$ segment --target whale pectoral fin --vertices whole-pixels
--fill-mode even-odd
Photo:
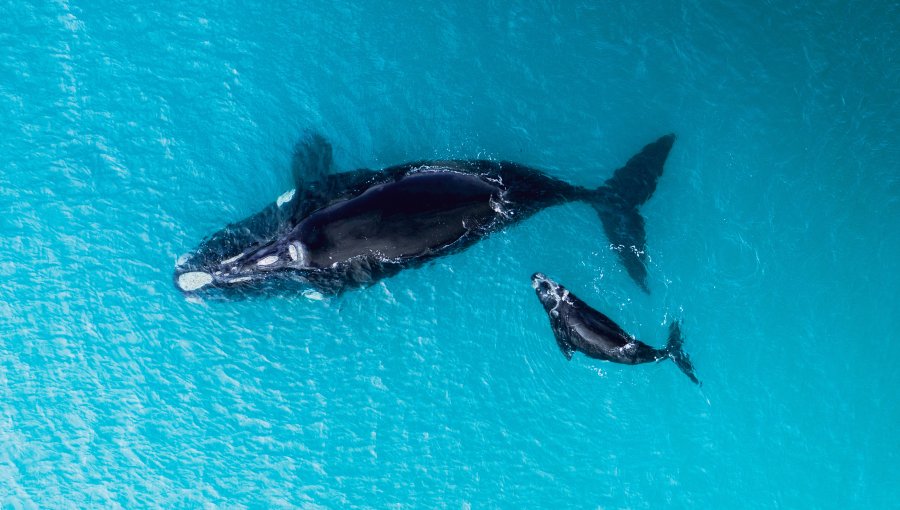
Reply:
[[[292,215],[295,219],[304,217],[324,204],[327,200],[328,193],[327,186],[328,179],[331,172],[333,159],[331,144],[320,134],[313,131],[308,131],[295,143],[291,166],[296,195],[291,202]]]
[[[338,199],[356,197],[371,187],[381,172],[363,169],[350,172],[333,173],[333,153],[331,145],[321,134],[308,130],[295,145],[291,166],[295,189],[279,197],[279,206],[284,205],[290,216],[296,222],[302,220],[311,213]]]
[[[560,350],[566,358],[567,360],[571,360],[573,356],[574,351],[574,347],[567,339],[557,336],[557,343]]]
[[[306,131],[295,144],[291,165],[292,175],[295,189],[283,195],[287,200],[279,199],[279,203],[290,204],[287,208],[291,217],[297,222],[309,214],[327,204],[331,196],[336,181],[342,181],[337,175],[332,175],[333,157],[333,151],[331,145],[324,136],[314,131]]]
[[[319,133],[312,131],[307,131],[295,145],[292,161],[292,169],[293,179],[298,191],[305,189],[311,184],[324,180],[331,171],[333,159],[333,152],[330,143]]]

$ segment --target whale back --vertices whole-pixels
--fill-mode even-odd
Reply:
[[[297,225],[294,234],[307,249],[312,267],[325,267],[361,256],[376,256],[383,259],[396,260],[418,257],[441,251],[464,239],[468,233],[486,228],[493,222],[497,214],[491,205],[498,195],[498,188],[476,176],[449,171],[437,172],[428,171],[408,175],[396,181],[374,186],[352,200],[342,201],[317,211]]]

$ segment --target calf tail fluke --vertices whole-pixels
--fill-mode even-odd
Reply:
[[[671,358],[681,371],[685,373],[695,384],[702,385],[695,375],[693,366],[687,354],[683,349],[683,340],[680,329],[680,322],[674,321],[670,324],[668,341],[665,350],[666,355]]]
[[[675,140],[675,134],[669,134],[645,146],[639,153],[635,155],[594,193],[592,204],[600,217],[612,248],[618,252],[620,258],[628,273],[643,290],[649,293],[647,278],[646,236],[643,218],[637,209],[650,198],[655,190],[666,160]]]

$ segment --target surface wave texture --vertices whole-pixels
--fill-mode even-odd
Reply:
[[[15,508],[889,508],[898,498],[898,306],[900,235],[898,8],[895,2],[805,2],[762,6],[755,2],[540,2],[365,3],[334,6],[333,2],[179,2],[173,10],[155,10],[140,3],[12,0],[0,8],[0,368],[0,504]],[[575,203],[549,209],[458,254],[329,301],[280,298],[224,303],[188,303],[172,285],[173,262],[205,236],[260,209],[291,187],[289,156],[296,137],[311,127],[332,141],[339,171],[430,158],[487,158],[516,160],[578,185],[596,187],[643,145],[670,131],[679,135],[654,197],[645,206],[651,295],[643,294],[621,268],[590,206]],[[528,278],[537,270],[549,274],[648,344],[663,346],[669,320],[682,319],[686,346],[705,385],[696,388],[669,362],[631,367],[561,356]]]

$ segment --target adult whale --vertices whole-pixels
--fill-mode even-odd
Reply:
[[[175,284],[186,294],[209,298],[235,298],[259,293],[317,291],[324,295],[336,295],[350,288],[363,287],[408,268],[466,248],[489,234],[524,219],[549,206],[577,200],[589,203],[598,213],[608,238],[630,276],[648,293],[644,221],[637,208],[651,197],[676,136],[669,134],[645,146],[598,189],[577,187],[517,163],[481,160],[423,161],[388,167],[380,171],[364,170],[331,174],[331,147],[322,136],[312,133],[296,144],[293,165],[296,186],[264,210],[209,237],[193,252],[182,257],[176,265]]]
[[[561,285],[539,273],[532,275],[532,285],[548,316],[559,347],[567,359],[571,359],[574,352],[579,351],[592,358],[632,365],[671,359],[695,384],[701,384],[695,375],[692,363],[684,351],[679,322],[673,321],[670,325],[669,337],[666,347],[662,349],[655,349],[629,335],[610,318],[588,305]]]

